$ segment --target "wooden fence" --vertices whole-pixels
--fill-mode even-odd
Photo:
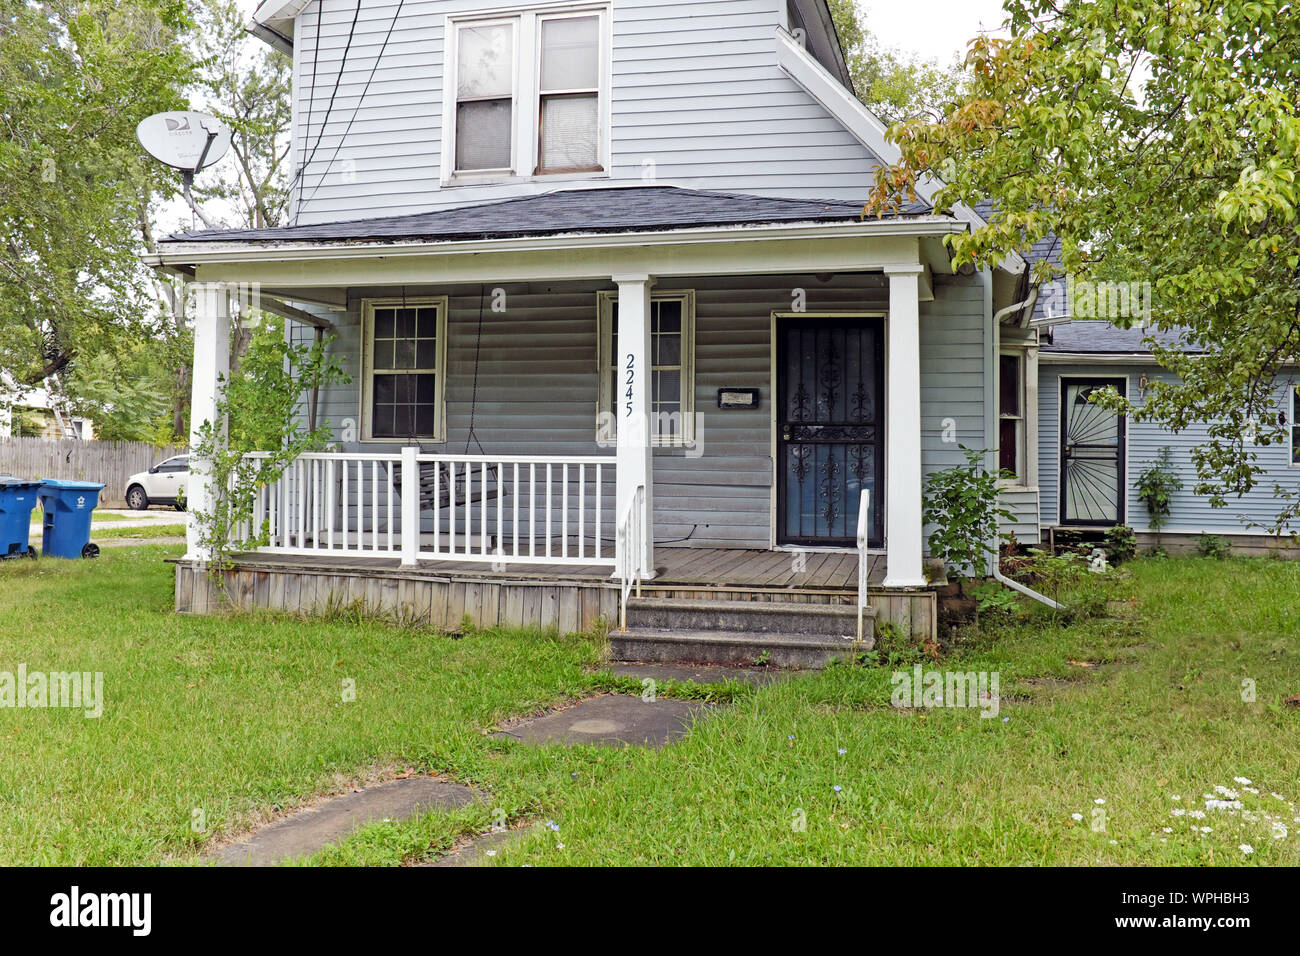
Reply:
[[[23,437],[0,439],[0,475],[14,475],[23,478],[82,480],[104,483],[105,488],[101,495],[100,507],[123,508],[127,479],[168,457],[186,452],[184,448],[160,447],[143,442],[109,442]]]

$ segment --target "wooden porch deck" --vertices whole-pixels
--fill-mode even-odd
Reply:
[[[811,551],[801,552],[741,549],[662,547],[655,550],[656,577],[643,585],[649,589],[744,589],[792,591],[856,592],[858,567],[857,552],[837,551]],[[403,577],[501,582],[572,583],[617,587],[608,565],[540,565],[521,563],[497,565],[473,561],[425,560],[414,568],[404,568],[393,558],[322,555],[305,556],[256,553],[236,555],[234,560],[240,568],[309,571],[314,569],[323,574],[373,573],[383,577],[395,572]],[[868,572],[870,584],[879,585],[884,575],[885,556],[871,554]]]

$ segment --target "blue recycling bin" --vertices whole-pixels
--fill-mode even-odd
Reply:
[[[38,494],[44,513],[42,556],[72,559],[99,556],[99,547],[90,543],[92,514],[104,485],[100,483],[62,480],[45,480],[40,488]]]
[[[38,501],[38,491],[43,483],[39,481],[29,481],[10,476],[0,476],[0,559],[19,557],[36,558],[36,552],[29,544],[29,530],[32,511]]]

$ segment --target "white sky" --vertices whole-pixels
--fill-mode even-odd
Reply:
[[[967,42],[982,31],[997,31],[1004,18],[1001,0],[911,0],[907,3],[896,0],[857,0],[864,12],[866,29],[886,47],[896,48],[947,63],[957,54],[964,56]]]

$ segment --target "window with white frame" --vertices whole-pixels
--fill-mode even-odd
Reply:
[[[592,174],[606,171],[608,74],[607,6],[587,4],[551,7],[483,18],[455,18],[449,21],[447,101],[444,116],[449,117],[444,156],[446,182],[474,182],[528,175]]]
[[[1025,375],[1025,358],[1022,352],[1003,352],[999,358],[999,469],[1012,475],[1016,483],[1024,483],[1026,479]]]
[[[444,441],[444,376],[446,345],[446,298],[430,299],[367,299],[363,305],[362,439],[374,441]]]
[[[510,171],[513,165],[513,128],[515,124],[516,72],[515,42],[516,22],[505,20],[466,23],[457,27],[457,55],[455,121],[455,168],[462,171]]]
[[[676,446],[693,443],[694,438],[694,295],[691,291],[666,291],[652,293],[650,318],[651,416],[652,443],[657,446]],[[599,294],[599,328],[601,381],[599,406],[598,439],[616,439],[617,393],[622,383],[618,374],[620,350],[618,343],[618,297],[613,292]]]

